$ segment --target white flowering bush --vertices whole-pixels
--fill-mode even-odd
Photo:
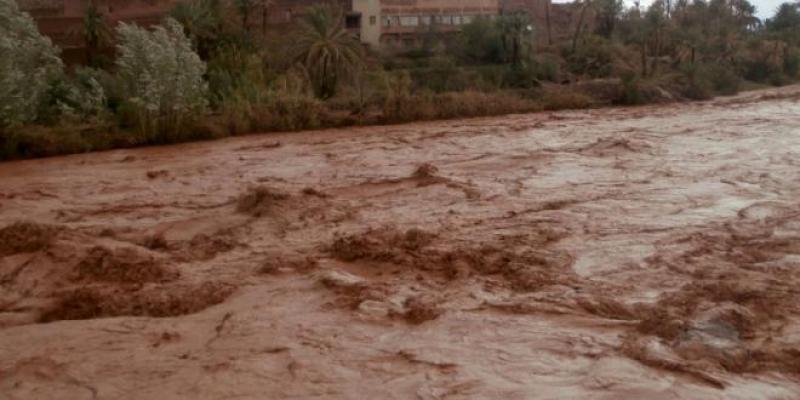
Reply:
[[[126,103],[132,118],[148,142],[173,139],[162,135],[181,135],[186,123],[205,110],[207,106],[207,85],[203,78],[207,66],[192,48],[191,42],[186,36],[182,27],[175,19],[167,18],[164,23],[150,31],[140,27],[122,23],[117,29],[119,43],[117,47],[118,57],[116,61],[117,75],[121,81]]]
[[[62,73],[63,69],[58,50],[49,39],[39,33],[33,19],[26,13],[21,12],[14,0],[0,0],[0,127],[20,125],[37,119],[40,107],[45,100],[51,81]]]
[[[99,79],[104,72],[85,67],[79,67],[69,76],[65,75],[58,79],[54,79],[49,88],[46,98],[46,103],[42,109],[41,121],[53,123],[69,121],[73,122],[91,120],[95,117],[103,117],[108,116],[107,97]]]

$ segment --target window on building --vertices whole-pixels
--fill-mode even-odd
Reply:
[[[464,24],[468,24],[472,22],[473,22],[475,17],[472,15],[467,15],[462,17],[462,21]]]
[[[453,22],[452,17],[453,16],[447,15],[439,17],[441,18],[441,23],[445,25],[452,25]]]
[[[400,19],[400,25],[403,26],[408,26],[412,27],[420,25],[419,24],[419,17],[417,16],[401,16]]]
[[[422,16],[421,18],[420,16],[420,21],[421,25],[430,25],[431,23],[431,16]]]
[[[370,16],[370,25],[372,26],[376,25],[377,21],[377,17],[375,16]]]
[[[391,25],[394,26],[400,26],[400,17],[398,16],[392,16],[391,19]]]
[[[455,25],[461,25],[462,23],[462,17],[460,16],[453,16],[452,19],[452,23]]]
[[[388,17],[383,17],[382,20],[382,25],[385,27],[389,27],[393,24],[391,24],[391,19]]]
[[[347,15],[345,18],[345,24],[346,28],[351,29],[355,29],[360,28],[361,24],[361,16],[359,15]]]

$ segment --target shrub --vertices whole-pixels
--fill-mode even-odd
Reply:
[[[0,127],[24,124],[35,120],[42,103],[46,97],[50,82],[62,73],[62,63],[58,56],[59,52],[49,39],[39,33],[31,17],[19,10],[14,0],[0,0]]]
[[[239,46],[229,44],[216,48],[208,64],[208,77],[212,106],[219,107],[230,101],[244,101],[255,103],[262,101],[267,95],[269,82],[273,77],[260,54]]]
[[[528,89],[540,86],[538,79],[539,72],[536,65],[531,65],[522,64],[518,65],[511,65],[507,67],[503,75],[503,87],[509,88]]]
[[[550,91],[545,94],[542,99],[544,109],[549,111],[567,109],[583,109],[591,107],[594,105],[594,100],[587,95],[573,89],[564,88],[563,90]]]
[[[559,82],[561,75],[561,66],[558,57],[551,54],[544,54],[537,57],[536,63],[537,75],[538,79],[553,82]]]
[[[168,142],[180,140],[181,130],[188,126],[194,116],[204,111],[207,105],[207,86],[203,78],[206,68],[205,64],[194,51],[180,24],[174,20],[167,18],[163,25],[155,27],[152,32],[134,25],[122,24],[117,29],[120,42],[117,47],[118,55],[116,63],[118,76],[121,81],[125,95],[125,100],[121,111],[125,120],[135,126],[146,143]]]
[[[539,103],[524,99],[510,92],[503,92],[487,93],[472,91],[453,92],[435,96],[433,100],[436,118],[458,118],[480,116],[486,116],[541,111],[542,107]]]
[[[311,129],[319,127],[324,109],[323,104],[318,100],[309,96],[297,95],[276,95],[271,98],[263,105],[255,110],[254,129],[267,130],[287,131]]]
[[[576,51],[572,53],[565,49],[564,51],[568,66],[571,72],[578,75],[585,75],[596,78],[608,77],[613,71],[612,63],[614,56],[611,43],[607,39],[595,35],[591,35],[583,39],[585,43],[577,47]]]
[[[783,59],[783,72],[791,79],[796,79],[800,73],[800,53],[797,49],[792,49],[787,51]]]
[[[126,140],[126,136],[120,134],[114,130],[112,126],[96,125],[88,126],[65,123],[54,126],[28,125],[21,129],[0,131],[0,160],[18,158],[40,157],[100,150],[117,147],[126,147],[131,145]]]
[[[683,82],[681,83],[683,95],[694,100],[703,100],[711,98],[716,94],[731,95],[738,93],[741,83],[741,79],[737,73],[731,69],[727,67],[719,65],[703,64],[697,64],[683,65],[680,78]]]
[[[713,86],[707,74],[707,70],[700,64],[694,64],[683,67],[683,74],[682,78],[684,79],[682,94],[690,99],[697,100],[703,100],[711,98],[713,95]]]
[[[500,63],[502,54],[500,33],[495,22],[487,18],[482,17],[478,17],[471,22],[463,26],[461,35],[457,36],[458,40],[454,42],[450,50],[457,55],[463,60],[470,63]]]
[[[724,95],[733,95],[738,93],[741,82],[741,78],[731,69],[720,65],[710,65],[706,73],[715,92]]]
[[[748,60],[744,63],[744,78],[754,82],[767,82],[775,76],[780,74],[779,67],[773,63],[759,57],[758,59]]]
[[[384,117],[387,122],[405,122],[419,120],[486,116],[541,111],[542,107],[540,103],[520,97],[510,92],[504,92],[486,93],[468,90],[460,92],[451,92],[439,94],[417,94],[391,97],[384,107]]]
[[[107,112],[107,100],[103,86],[99,82],[99,72],[90,68],[77,68],[72,76],[63,76],[53,81],[48,89],[46,103],[40,113],[43,121],[53,123],[60,119],[67,119],[78,122],[87,120],[94,117],[106,116]]]
[[[643,100],[641,90],[639,86],[640,78],[634,73],[628,72],[623,74],[621,78],[622,79],[623,91],[620,101],[621,104],[630,105],[636,105],[641,104]]]

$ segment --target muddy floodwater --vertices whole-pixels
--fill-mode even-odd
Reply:
[[[0,399],[800,399],[800,86],[749,93],[703,103],[537,114],[236,138],[219,141],[0,163]]]

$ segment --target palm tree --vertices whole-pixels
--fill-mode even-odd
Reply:
[[[572,48],[571,52],[575,53],[577,49],[577,45],[583,26],[587,9],[592,6],[592,0],[583,0],[582,4],[578,3],[578,0],[576,0],[576,5],[581,5],[579,17],[575,30],[572,41]]]
[[[270,7],[274,4],[274,0],[260,0],[262,13],[261,20],[261,25],[262,37],[266,37]]]
[[[241,19],[242,25],[246,33],[250,31],[250,17],[256,6],[256,0],[234,0],[234,4],[237,11]]]
[[[553,44],[550,13],[551,11],[551,0],[546,0],[545,3],[545,15],[547,35],[548,45],[552,46]]]
[[[497,20],[497,24],[501,39],[501,45],[504,51],[506,60],[514,66],[520,66],[527,51],[530,45],[530,38],[532,34],[532,27],[527,15],[523,13],[513,13],[500,16]]]
[[[76,26],[68,31],[68,35],[80,38],[85,48],[87,65],[95,67],[98,62],[97,55],[103,47],[111,44],[113,37],[113,32],[107,21],[106,17],[101,13],[95,1],[89,0],[86,5],[86,9],[80,25]]]
[[[204,59],[208,59],[215,43],[221,34],[223,21],[221,6],[219,0],[190,0],[178,2],[170,12],[170,16],[182,25],[186,34],[197,48],[198,54]]]
[[[296,39],[297,61],[305,70],[312,84],[316,96],[323,99],[331,98],[335,93],[339,79],[344,76],[351,74],[357,65],[361,64],[363,60],[363,50],[358,40],[345,29],[342,9],[329,5],[318,5],[310,7],[300,24]]]

